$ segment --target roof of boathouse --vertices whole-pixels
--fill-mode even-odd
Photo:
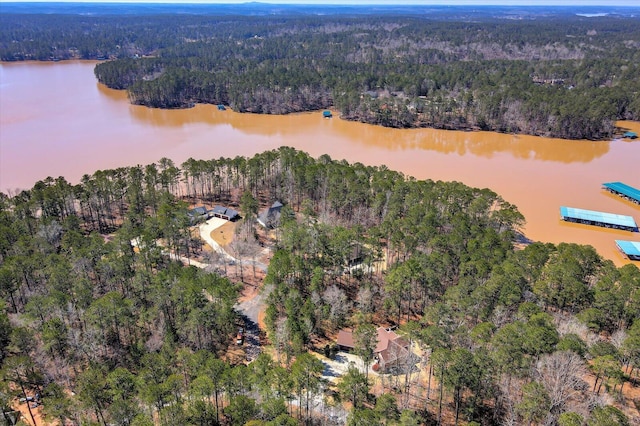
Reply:
[[[561,216],[564,218],[569,218],[600,223],[609,224],[631,228],[637,228],[635,220],[630,216],[594,211],[562,206],[560,209]]]
[[[607,183],[602,184],[605,188],[617,193],[621,194],[640,202],[640,190],[625,184],[621,182],[611,182]]]
[[[640,242],[620,240],[615,240],[615,242],[620,251],[621,251],[626,255],[631,258],[640,258]]]

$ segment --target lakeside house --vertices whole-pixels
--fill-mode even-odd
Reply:
[[[222,206],[214,206],[213,209],[209,209],[205,206],[201,205],[189,210],[187,214],[192,222],[203,220],[207,220],[213,217],[221,218],[230,221],[232,221],[240,217],[238,212],[234,209]]]
[[[327,110],[326,110],[324,111],[323,112],[323,117],[326,118],[331,118],[332,116],[332,115],[331,111]]]
[[[629,131],[628,131],[623,134],[623,138],[634,139],[638,138],[638,136],[635,132]]]
[[[211,217],[215,217],[227,220],[232,221],[238,218],[240,214],[236,210],[226,207],[217,205],[210,212]]]
[[[197,206],[187,212],[187,214],[191,222],[196,222],[201,220],[205,220],[209,219],[209,211],[206,207],[201,205],[202,206]]]
[[[283,205],[280,201],[275,201],[272,206],[262,211],[259,215],[257,219],[258,223],[262,226],[266,228],[275,228],[279,225],[280,221],[281,211]]]
[[[208,209],[206,206],[202,205],[201,206],[197,206],[188,211],[188,215],[191,221],[195,222],[203,220],[207,220],[213,217],[218,217],[230,221],[232,221],[240,217],[238,212],[234,209],[218,205],[213,207],[213,209]]]
[[[377,337],[376,346],[374,350],[374,356],[375,362],[372,367],[374,371],[383,372],[388,372],[391,368],[401,366],[409,359],[411,354],[409,342],[390,329],[382,327],[377,327]],[[339,331],[337,339],[337,344],[340,349],[348,352],[355,348],[354,336],[352,330],[344,329]]]

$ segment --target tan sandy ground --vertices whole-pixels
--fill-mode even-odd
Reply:
[[[42,406],[38,406],[40,407],[30,409],[38,426],[44,425],[51,426],[56,426],[60,425],[60,422],[56,420],[52,421],[45,421],[42,411]],[[21,421],[25,424],[31,426],[33,425],[29,411],[27,407],[27,403],[20,403],[16,400],[12,406],[15,409],[20,412],[22,416]]]
[[[231,222],[227,221],[226,223],[222,225],[211,231],[210,235],[212,239],[224,248],[230,244],[233,240],[235,236],[235,231],[237,224],[236,222]]]

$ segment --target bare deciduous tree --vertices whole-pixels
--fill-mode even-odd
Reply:
[[[554,323],[561,338],[562,337],[568,334],[573,334],[578,335],[589,347],[601,339],[598,335],[590,331],[588,327],[574,317],[567,317],[557,313],[554,317]]]
[[[240,277],[240,281],[244,283],[243,266],[244,260],[249,256],[251,244],[247,241],[239,238],[235,238],[229,245],[228,248],[231,253],[237,262],[237,267],[239,271]]]
[[[500,420],[500,424],[506,426],[516,426],[518,418],[516,407],[521,401],[521,389],[523,384],[521,379],[504,374],[499,378],[498,385],[500,391],[497,400],[502,412],[502,417]]]
[[[57,221],[53,221],[48,224],[42,224],[38,230],[37,235],[45,241],[55,250],[60,244],[61,239],[63,232],[63,228]]]
[[[357,297],[358,306],[361,312],[366,313],[370,313],[373,311],[374,295],[370,287],[363,287],[359,289]]]
[[[208,267],[206,268],[207,272],[216,273],[220,275],[227,275],[227,257],[225,254],[215,250],[210,250],[212,251],[207,251],[204,257]]]
[[[611,336],[610,343],[614,346],[619,350],[623,347],[624,342],[627,338],[627,334],[625,330],[621,329],[619,329],[614,332]]]
[[[283,348],[287,357],[287,365],[289,361],[289,352],[288,348],[290,347],[289,343],[290,339],[290,332],[287,326],[285,318],[280,318],[277,322],[276,327],[275,340],[274,345],[276,352],[276,358],[279,363],[280,361],[280,355]]]
[[[535,366],[535,374],[538,380],[545,388],[550,398],[550,415],[555,418],[565,411],[568,405],[571,404],[571,411],[579,412],[584,410],[582,394],[586,390],[587,385],[582,378],[586,373],[584,362],[580,356],[573,352],[569,351],[562,351],[542,356]]]
[[[349,303],[345,292],[340,289],[336,285],[332,285],[324,292],[323,297],[326,303],[330,308],[330,320],[334,327],[340,327],[349,309]]]

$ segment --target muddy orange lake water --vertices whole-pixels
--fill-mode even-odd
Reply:
[[[531,240],[558,243],[562,241],[593,245],[600,254],[620,265],[629,263],[615,248],[615,239],[640,241],[640,234],[561,222],[559,215],[560,205],[633,216],[640,222],[640,207],[602,190],[603,182],[620,181],[640,188],[640,140],[574,141],[487,132],[468,132],[415,129],[400,130],[344,121],[336,117],[325,120],[320,112],[278,116],[240,114],[229,110],[220,112],[214,105],[201,105],[185,110],[162,110],[130,105],[125,92],[112,90],[98,84],[93,74],[94,62],[74,62],[54,63],[0,63],[0,191],[11,194],[18,188],[31,188],[38,179],[61,176],[74,183],[97,170],[155,162],[166,156],[179,164],[191,157],[201,159],[252,155],[281,146],[295,147],[317,157],[325,153],[334,158],[371,165],[384,165],[420,179],[459,181],[471,186],[491,189],[519,208],[526,218],[525,234]],[[640,133],[640,122],[619,122],[620,126]]]

